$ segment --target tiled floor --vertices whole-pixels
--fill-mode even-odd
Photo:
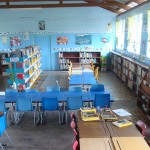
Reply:
[[[7,131],[11,138],[15,146],[11,146],[6,139],[5,135],[0,139],[2,143],[6,143],[10,146],[6,149],[15,150],[71,150],[73,134],[71,129],[70,128],[69,124],[67,125],[62,125],[58,124],[58,112],[50,112],[47,116],[47,121],[45,125],[34,126],[33,123],[33,114],[31,113],[27,113],[20,124],[18,126],[12,125],[7,129]],[[105,86],[105,90],[110,91],[111,95],[113,96],[115,101],[111,103],[111,107],[112,109],[123,108],[130,112],[132,116],[134,122],[139,119],[143,120],[148,124],[141,113],[140,112],[136,105],[136,98],[132,93],[125,85],[125,84],[118,79],[112,72],[102,72],[101,74],[100,72],[99,82],[104,84]],[[41,75],[39,80],[34,85],[34,87],[39,89],[39,91],[44,91],[46,86],[52,85],[56,85],[56,80],[58,80],[61,87],[62,88],[68,88],[68,85],[67,72],[61,71],[62,72],[54,71],[44,71]]]

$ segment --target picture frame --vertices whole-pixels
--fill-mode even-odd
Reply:
[[[45,21],[39,21],[38,27],[39,25],[39,30],[45,30]]]
[[[68,37],[66,36],[58,36],[57,39],[57,44],[60,45],[64,45],[68,44]]]
[[[92,36],[88,34],[79,34],[81,35],[76,35],[76,45],[91,45],[92,43]]]

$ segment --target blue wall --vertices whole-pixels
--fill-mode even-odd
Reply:
[[[42,70],[58,70],[59,66],[58,65],[58,52],[63,51],[100,51],[103,55],[107,55],[111,51],[115,49],[115,26],[116,14],[99,7],[80,7],[75,8],[51,8],[27,10],[20,10],[0,9],[0,18],[3,18],[3,21],[0,22],[0,36],[6,35],[8,39],[7,44],[2,44],[0,37],[0,41],[0,50],[10,49],[10,36],[17,36],[21,38],[22,45],[18,47],[11,47],[14,49],[18,48],[22,48],[31,45],[38,45],[41,47],[42,59]],[[76,34],[88,34],[92,36],[92,45],[87,45],[79,46],[75,44],[75,40]],[[57,36],[68,36],[69,41],[67,45],[57,45]],[[45,21],[45,30],[39,30],[38,25],[39,21]],[[110,38],[109,43],[104,43],[99,40],[103,37]],[[30,37],[29,40],[24,40],[24,32],[28,32]],[[109,29],[108,26],[110,23],[111,27]]]

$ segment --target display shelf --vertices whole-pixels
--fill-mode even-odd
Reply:
[[[12,51],[5,51],[7,52],[4,51],[0,53],[0,74],[4,76],[5,75],[9,75],[6,70],[9,68],[10,64],[10,63],[5,60],[9,57],[10,57],[10,55]]]
[[[85,64],[89,65],[92,61],[95,66],[99,66],[100,68],[101,60],[100,62],[101,53],[99,52],[59,52],[58,57],[59,55],[59,66],[60,70],[67,69],[68,69],[70,61],[71,61],[74,66],[74,64],[77,65],[87,65]]]
[[[150,119],[150,71],[146,73],[145,76],[142,81],[138,89],[137,104],[137,105],[142,111],[148,119],[149,121]]]
[[[111,70],[126,84],[129,89],[131,89],[137,96],[138,88],[141,82],[149,68],[149,66],[143,65],[144,64],[137,62],[139,61],[135,61],[135,60],[128,57],[122,55],[116,52],[112,52],[111,55]]]
[[[7,69],[7,72],[11,74],[9,81],[8,79],[8,84],[13,84],[15,81],[16,86],[18,90],[22,89],[29,88],[33,85],[34,82],[40,74],[41,72],[41,55],[39,46],[30,46],[23,49],[19,49],[14,52],[11,57],[7,59],[7,62],[10,62],[14,65]]]

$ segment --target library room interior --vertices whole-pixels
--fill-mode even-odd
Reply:
[[[0,3],[0,105],[0,149],[5,150],[108,150],[150,150],[150,0],[44,0],[1,0]]]

